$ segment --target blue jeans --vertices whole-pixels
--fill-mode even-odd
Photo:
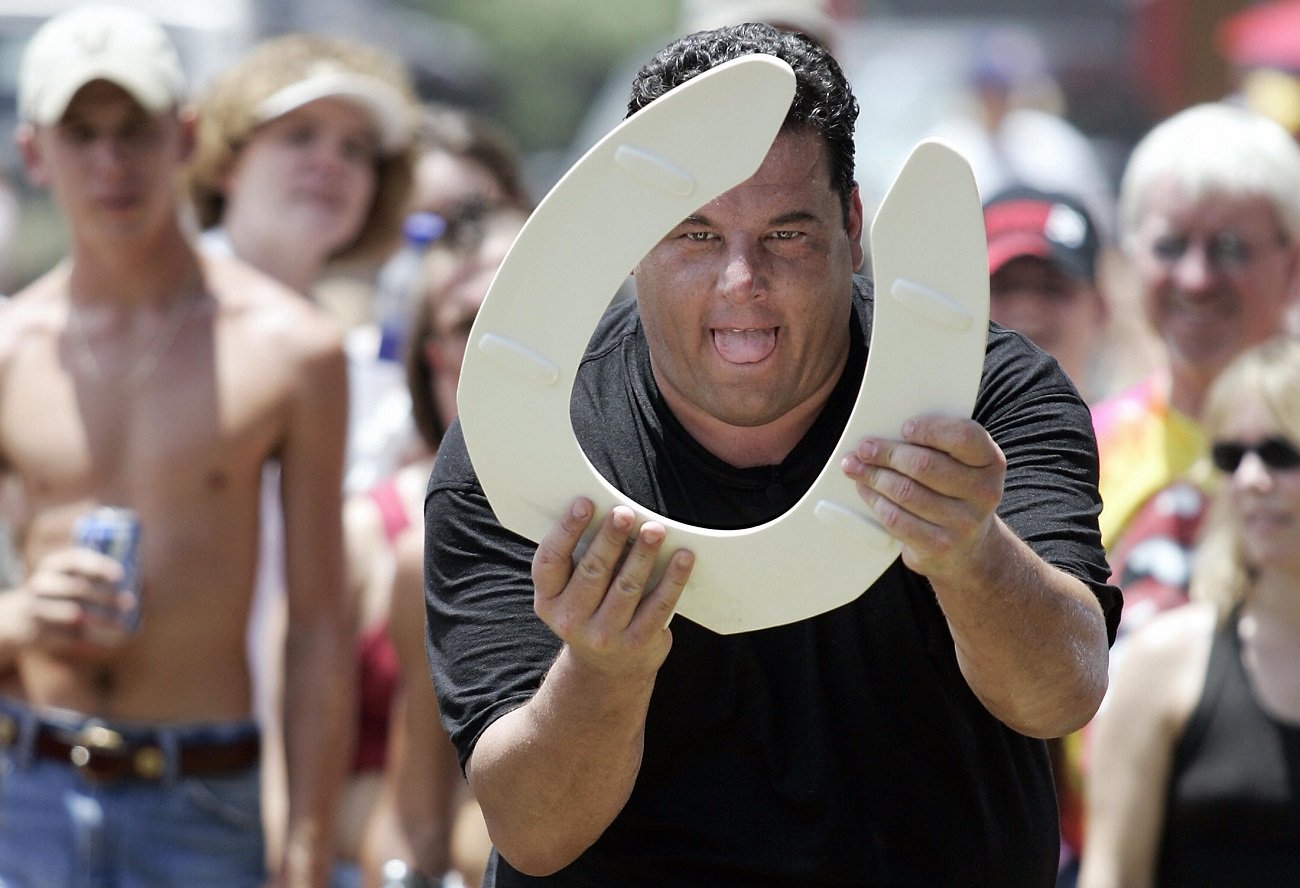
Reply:
[[[159,780],[125,779],[105,782],[84,778],[70,763],[34,757],[21,738],[5,750],[0,770],[0,888],[260,888],[266,877],[260,810],[260,775],[257,767],[218,777],[165,777]],[[194,732],[216,737],[225,731],[247,730],[246,724],[226,726],[209,725],[176,729],[182,740],[196,739]]]
[[[330,880],[330,888],[361,888],[363,880],[360,866],[355,862],[339,860],[333,864]]]

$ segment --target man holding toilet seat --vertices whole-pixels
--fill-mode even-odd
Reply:
[[[675,553],[661,579],[649,580],[665,528],[620,506],[607,514],[581,557],[572,557],[593,516],[590,501],[579,499],[538,545],[498,526],[457,428],[444,441],[426,505],[429,652],[442,712],[497,846],[485,885],[1051,884],[1057,866],[1056,808],[1043,738],[1066,733],[1090,719],[1104,691],[1108,646],[1120,610],[1097,534],[1096,454],[1087,411],[1057,367],[1011,332],[993,329],[974,420],[920,417],[905,426],[903,441],[865,440],[841,465],[878,521],[902,543],[902,556],[856,601],[811,619],[752,632],[720,636],[681,617],[664,626],[691,573],[691,553]],[[638,75],[630,108],[635,111],[695,74],[747,53],[768,52],[793,66],[799,85],[787,122],[756,175],[685,218],[635,269],[637,301],[614,305],[598,327],[574,388],[573,427],[592,463],[627,496],[662,515],[714,529],[757,526],[789,510],[832,457],[863,375],[871,331],[871,283],[853,274],[861,264],[862,209],[853,180],[854,100],[834,59],[807,39],[752,24],[694,35],[668,46]]]

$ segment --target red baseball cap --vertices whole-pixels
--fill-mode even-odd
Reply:
[[[1018,186],[997,194],[984,204],[984,216],[988,246],[988,267],[990,276],[1012,260],[1024,256],[1033,256],[1047,260],[1073,276],[1095,282],[1099,237],[1096,227],[1087,211],[1078,200],[1067,195]]]

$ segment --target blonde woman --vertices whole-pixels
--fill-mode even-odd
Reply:
[[[250,55],[217,78],[200,102],[195,155],[189,173],[189,191],[207,246],[220,245],[307,295],[331,260],[382,259],[396,244],[413,177],[412,137],[417,105],[408,75],[399,60],[375,46],[316,35],[291,34],[261,43]]]
[[[205,252],[236,255],[311,299],[331,262],[368,262],[377,266],[397,243],[413,179],[413,138],[418,106],[408,74],[401,61],[381,48],[349,40],[309,34],[290,34],[261,42],[249,55],[223,72],[200,97],[196,149],[188,174],[189,191]],[[383,656],[359,661],[360,694],[356,749],[350,760],[338,765],[347,772],[336,835],[342,872],[354,881],[364,824],[378,792],[383,764],[383,742],[375,754],[363,713],[387,706],[387,697],[373,705],[366,695],[390,685],[396,667]],[[368,402],[357,398],[376,363],[376,353],[354,332],[347,340],[350,399],[346,484],[356,474],[371,475],[370,463],[389,456],[399,448],[383,446],[376,451],[359,447],[357,429],[369,423]],[[280,633],[283,567],[276,510],[263,512],[263,538],[254,650],[265,651]],[[264,724],[273,731],[281,707],[277,664],[269,660],[254,666],[262,679],[260,708]],[[268,764],[268,824],[283,822],[281,807],[294,805],[277,790],[278,761]],[[414,434],[405,427],[393,431],[394,439],[409,440]],[[280,482],[269,475],[264,489],[275,490]]]
[[[313,299],[347,327],[351,400],[345,487],[350,493],[395,469],[417,441],[402,408],[386,411],[387,395],[402,397],[400,377],[382,368],[370,320],[370,286],[361,274],[360,287],[345,287],[349,298],[327,297],[321,282],[329,268],[344,265],[373,272],[397,245],[414,180],[414,132],[419,109],[407,71],[399,59],[380,48],[363,43],[311,34],[291,34],[268,40],[215,80],[199,105],[197,148],[190,172],[190,194],[207,251],[234,254]]]
[[[1205,419],[1218,486],[1197,556],[1191,587],[1192,603],[1160,615],[1134,635],[1097,725],[1089,783],[1089,827],[1080,884],[1086,888],[1300,884],[1300,671],[1300,340],[1282,337],[1245,352],[1220,375],[1208,395]]]

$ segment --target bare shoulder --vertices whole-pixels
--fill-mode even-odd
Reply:
[[[1128,642],[1128,656],[1137,656],[1149,665],[1167,664],[1172,667],[1185,667],[1206,656],[1217,618],[1217,611],[1211,606],[1197,601],[1160,613],[1131,636]]]
[[[205,257],[206,277],[221,306],[222,322],[250,345],[265,345],[276,349],[282,358],[306,360],[329,356],[342,356],[342,332],[337,323],[303,296],[249,265],[237,259]]]
[[[1127,698],[1140,705],[1150,707],[1161,717],[1167,720],[1171,729],[1179,731],[1198,700],[1203,689],[1210,648],[1217,620],[1217,611],[1210,605],[1195,602],[1161,613],[1127,639],[1115,680],[1114,693],[1117,699]]]
[[[39,278],[11,297],[0,299],[0,362],[8,362],[22,346],[60,335],[67,318],[66,274],[62,268],[56,268]]]

